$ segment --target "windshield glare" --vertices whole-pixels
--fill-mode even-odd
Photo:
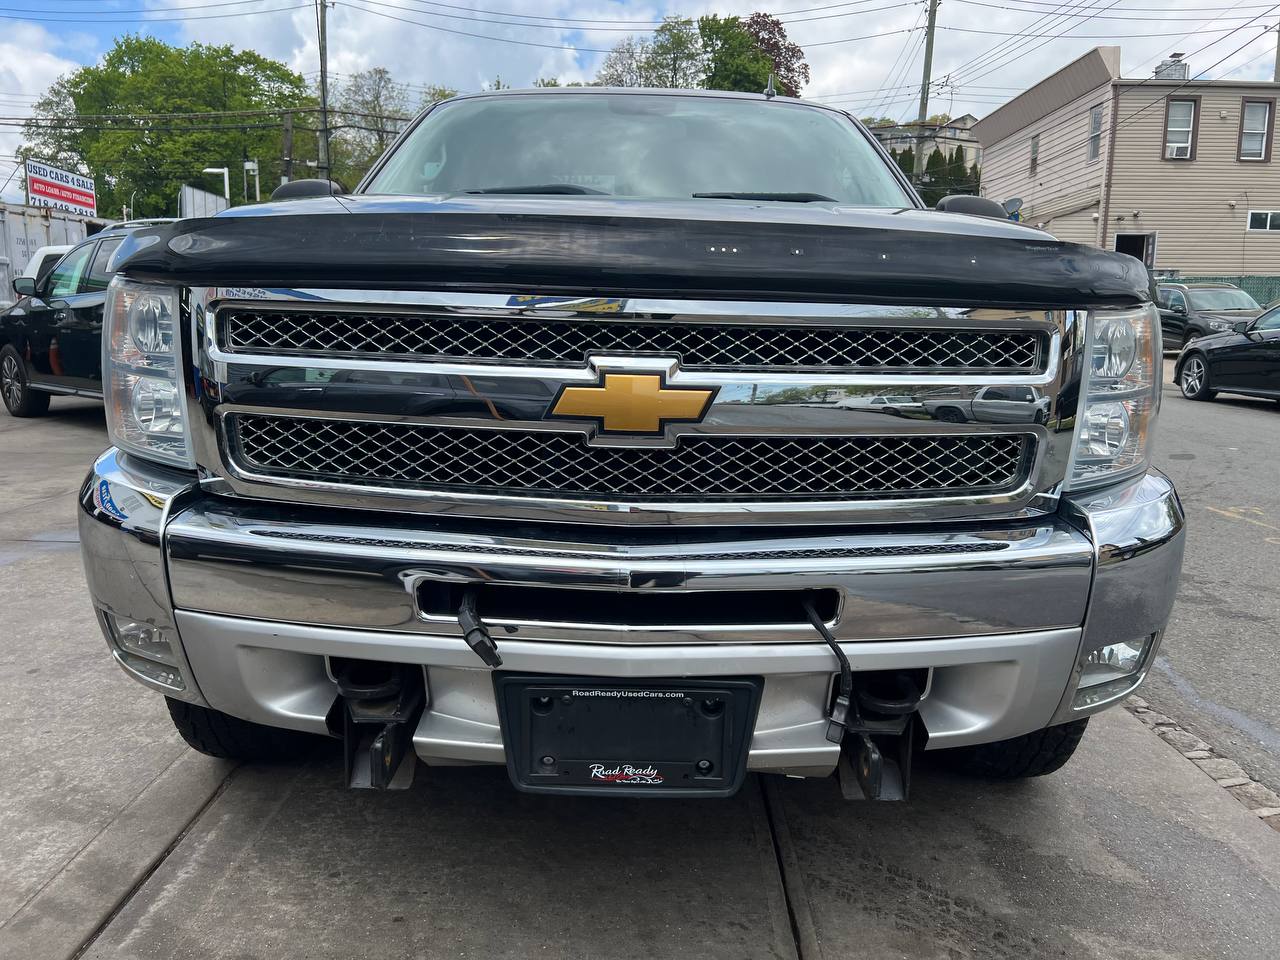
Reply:
[[[1212,288],[1208,289],[1193,289],[1188,291],[1192,305],[1195,309],[1203,311],[1228,310],[1259,310],[1260,306],[1251,296],[1242,290],[1234,288]]]
[[[578,188],[574,192],[637,198],[689,199],[698,193],[810,194],[847,204],[906,208],[914,205],[870,143],[848,118],[831,111],[792,103],[695,96],[561,93],[486,97],[459,100],[436,107],[410,134],[364,191],[379,194],[450,194],[527,186]]]

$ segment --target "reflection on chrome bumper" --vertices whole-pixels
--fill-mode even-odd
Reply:
[[[503,755],[490,679],[448,620],[419,609],[421,584],[478,582],[646,593],[825,588],[840,597],[832,628],[857,670],[932,667],[932,686],[921,710],[934,749],[1006,738],[1107,707],[1139,683],[1153,652],[1137,675],[1082,708],[1075,703],[1081,666],[1100,645],[1160,634],[1169,615],[1181,561],[1183,514],[1170,482],[1156,472],[1117,488],[1064,500],[1060,516],[1010,525],[938,525],[935,531],[782,531],[633,536],[605,531],[406,519],[212,498],[193,489],[187,477],[106,452],[82,489],[80,523],[90,590],[98,609],[174,631],[184,689],[178,693],[138,674],[112,645],[121,666],[155,689],[256,721],[322,733],[336,695],[325,657],[335,654],[424,665],[430,701],[414,740],[420,755],[435,762],[499,762]],[[822,733],[834,662],[803,624],[780,614],[777,623],[639,625],[575,622],[567,612],[564,621],[512,620],[499,640],[507,666],[523,671],[623,677],[758,674],[767,680],[750,759],[752,768],[811,774],[830,772],[836,755]]]

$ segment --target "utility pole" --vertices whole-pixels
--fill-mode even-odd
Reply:
[[[292,179],[293,171],[293,112],[286,112],[283,119],[282,143],[283,149],[281,183],[287,183]]]
[[[329,142],[330,138],[328,108],[327,41],[327,0],[317,0],[318,22],[319,80],[321,104],[321,127],[319,141],[319,171],[325,179],[331,178],[330,167]]]
[[[923,70],[915,145],[913,152],[913,179],[918,185],[925,167],[924,148],[924,126],[928,113],[928,103],[937,9],[939,0],[930,0],[929,5]]]
[[[1273,80],[1280,83],[1280,25],[1277,25],[1277,45]]]

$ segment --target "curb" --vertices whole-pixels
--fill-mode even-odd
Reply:
[[[1275,830],[1280,832],[1280,795],[1253,779],[1236,762],[1217,753],[1212,746],[1183,728],[1170,717],[1152,710],[1146,700],[1137,696],[1129,696],[1123,704],[1136,718],[1203,771],[1239,802]]]

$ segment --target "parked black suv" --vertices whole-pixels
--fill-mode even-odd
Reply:
[[[1177,351],[1196,338],[1232,331],[1238,321],[1257,319],[1263,309],[1248,293],[1229,283],[1192,283],[1162,282],[1158,285],[1158,303],[1161,321],[1163,343],[1166,350]]]
[[[106,290],[112,275],[107,264],[125,236],[139,228],[164,221],[124,222],[98,233],[71,249],[44,278],[14,277],[13,286],[20,299],[0,315],[0,394],[10,414],[22,417],[39,416],[48,410],[51,394],[101,397],[101,334]]]

